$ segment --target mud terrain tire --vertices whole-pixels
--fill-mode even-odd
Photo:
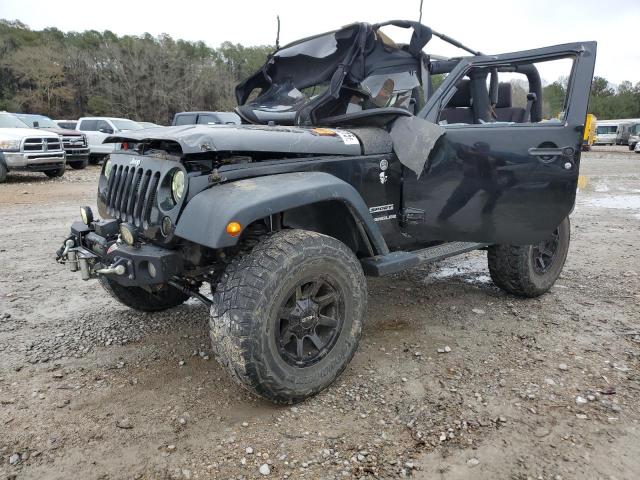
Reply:
[[[123,286],[101,274],[99,281],[103,288],[117,301],[133,309],[146,312],[155,312],[165,310],[182,304],[190,297],[172,287],[168,287],[163,291],[156,294],[153,294],[139,287],[127,287]]]
[[[570,222],[568,216],[560,224],[549,239],[536,245],[517,246],[511,245],[496,245],[488,247],[488,265],[491,277],[494,283],[500,288],[511,294],[524,297],[537,297],[548,291],[553,285],[562,271],[568,251],[570,242]]]
[[[227,267],[216,288],[211,309],[210,325],[213,350],[217,359],[241,385],[257,395],[279,404],[296,403],[317,393],[333,382],[345,368],[355,353],[361,335],[367,300],[366,281],[359,261],[346,245],[332,237],[304,230],[286,230],[265,237],[250,251],[235,257]]]

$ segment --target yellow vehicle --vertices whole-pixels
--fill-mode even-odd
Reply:
[[[588,152],[595,141],[596,137],[596,125],[597,119],[595,115],[591,114],[587,114],[584,128],[582,150]]]

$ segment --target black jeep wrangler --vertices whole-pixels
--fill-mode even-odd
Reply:
[[[569,218],[575,200],[583,130],[596,53],[596,42],[583,42],[499,55],[483,55],[421,24],[404,20],[374,25],[359,23],[289,44],[271,54],[263,68],[235,88],[243,125],[194,125],[130,131],[104,140],[121,146],[104,164],[98,186],[98,208],[102,219],[95,219],[89,207],[81,208],[82,222],[75,222],[57,257],[85,279],[97,278],[107,292],[122,304],[145,312],[173,308],[193,296],[209,306],[211,337],[216,357],[244,387],[276,403],[297,402],[326,388],[348,364],[359,344],[367,303],[366,275],[386,275],[474,249],[486,249],[491,276],[498,287],[518,296],[535,297],[549,290],[562,271],[569,245]],[[544,90],[538,65],[559,59],[570,63],[566,97],[559,113],[544,119]],[[422,51],[433,35],[473,54],[455,58],[436,57]],[[381,29],[385,24],[413,30],[409,44],[396,44]],[[519,105],[511,98],[516,85],[527,85]]]

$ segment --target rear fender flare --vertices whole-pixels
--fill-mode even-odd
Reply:
[[[175,235],[179,237],[210,248],[220,248],[231,247],[237,244],[239,237],[233,237],[226,233],[226,225],[231,222],[238,222],[244,228],[255,221],[287,210],[325,201],[339,201],[345,204],[366,235],[376,255],[385,254],[389,251],[385,241],[367,206],[355,188],[344,181],[330,174],[322,172],[296,172],[239,180],[210,188],[194,196],[188,203],[179,218],[176,226]]]

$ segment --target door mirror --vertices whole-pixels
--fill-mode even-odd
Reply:
[[[38,121],[34,121],[33,124],[33,128],[37,128],[35,129],[39,128],[39,123]]]
[[[109,134],[113,134],[114,132],[115,131],[111,128],[107,127],[103,127],[98,130],[102,133]]]

